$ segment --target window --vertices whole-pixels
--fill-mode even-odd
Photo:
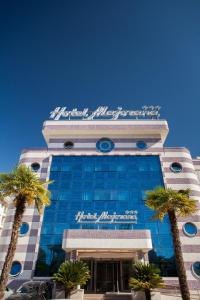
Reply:
[[[200,263],[198,260],[196,263],[195,261],[192,265],[192,270],[195,276],[198,276],[196,277],[200,278]]]
[[[82,200],[87,201],[92,201],[94,197],[93,194],[93,192],[91,191],[84,191],[82,194]]]
[[[113,141],[109,140],[111,139],[105,138],[103,138],[99,140],[96,144],[96,148],[101,152],[106,153],[112,151],[114,149],[114,145]]]
[[[20,262],[18,261],[13,261],[10,272],[10,275],[14,277],[19,275],[20,274],[22,270],[22,266]]]
[[[67,149],[72,149],[74,147],[74,143],[71,141],[66,141],[64,144],[64,148]]]
[[[26,235],[28,233],[29,229],[29,224],[25,222],[24,221],[21,225],[20,230],[20,236]]]
[[[144,201],[148,200],[147,199],[147,192],[150,190],[142,190],[141,193],[141,199]]]
[[[171,164],[170,168],[172,172],[177,173],[181,172],[182,170],[182,165],[180,163],[176,162],[175,162]]]
[[[40,168],[40,164],[36,162],[35,162],[31,164],[31,167],[32,171],[37,172]]]
[[[186,235],[190,237],[194,237],[197,233],[197,229],[196,225],[190,222],[186,222],[188,223],[185,223],[183,227],[183,231]]]
[[[110,193],[109,191],[101,190],[95,190],[94,193],[94,200],[100,201],[103,200],[110,200],[111,196],[110,197]]]
[[[138,149],[143,150],[147,148],[147,144],[143,141],[138,141],[136,145]]]
[[[129,199],[129,191],[118,191],[117,196],[117,200],[122,201],[128,201]]]

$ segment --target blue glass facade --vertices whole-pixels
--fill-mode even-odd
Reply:
[[[145,206],[145,192],[153,189],[157,186],[163,186],[163,178],[161,169],[159,156],[108,156],[53,156],[50,174],[50,179],[54,181],[49,187],[51,194],[51,206],[45,209],[40,241],[40,249],[36,269],[36,276],[47,276],[53,273],[64,259],[65,255],[61,245],[62,244],[63,232],[66,229],[129,229],[150,229],[152,237],[153,249],[149,254],[150,261],[158,264],[161,269],[164,276],[175,276],[175,271],[174,256],[172,241],[168,219],[166,217],[163,222],[149,220],[154,213]],[[79,210],[87,213],[93,213],[97,212],[99,214],[103,211],[108,211],[110,215],[115,212],[119,214],[124,214],[125,210],[138,210],[138,224],[81,224],[77,223],[75,216]]]

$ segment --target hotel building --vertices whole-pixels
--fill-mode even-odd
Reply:
[[[169,131],[167,121],[163,120],[127,120],[49,120],[44,123],[42,131],[47,147],[35,149],[26,149],[21,153],[20,162],[32,168],[44,182],[49,179],[54,181],[48,186],[51,193],[51,205],[44,210],[44,214],[40,216],[34,207],[27,208],[24,215],[16,252],[12,267],[10,280],[11,286],[18,286],[27,280],[39,278],[50,278],[65,259],[79,259],[87,262],[92,276],[85,289],[89,292],[127,291],[131,264],[137,261],[149,261],[158,265],[165,280],[169,285],[178,285],[172,240],[168,218],[166,217],[163,222],[150,220],[153,212],[145,206],[146,192],[160,186],[177,190],[190,189],[190,196],[200,202],[200,185],[198,177],[200,170],[200,158],[192,159],[188,149],[181,147],[165,147],[164,144]],[[200,212],[194,215],[186,218],[179,218],[178,223],[185,266],[190,290],[200,290]],[[0,245],[0,267],[2,267],[10,238],[14,211],[14,207],[9,206],[1,234]]]

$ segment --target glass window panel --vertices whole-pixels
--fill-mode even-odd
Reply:
[[[55,228],[54,226],[54,231],[52,231],[56,234],[63,234],[63,232],[66,228],[67,226],[68,228],[68,224],[66,223],[62,223],[58,222],[60,223],[56,224]]]
[[[57,200],[59,195],[59,191],[55,190],[51,190],[51,200]]]
[[[109,200],[111,199],[111,195],[109,194],[112,194],[108,191],[102,190],[95,190],[94,193],[94,200]]]
[[[59,200],[64,200],[69,199],[72,194],[72,192],[70,191],[60,191],[60,193],[58,197]]]
[[[188,222],[184,224],[183,229],[184,233],[189,236],[191,236],[191,237],[196,235],[197,233],[197,229],[196,225],[190,222]]]
[[[96,201],[94,204],[94,209],[95,211],[93,212],[98,211],[96,212],[101,212],[103,210],[104,212],[106,205],[106,201]]]
[[[63,162],[61,166],[61,171],[67,172],[68,170],[68,172],[71,171],[72,168],[70,163],[68,162]]]
[[[72,172],[68,172],[64,171],[66,172],[60,172],[61,175],[60,176],[61,183],[63,181],[69,181],[72,177]]]
[[[94,172],[87,172],[89,171],[83,173],[83,175],[84,181],[85,179],[89,180],[87,179],[93,179],[94,177]]]
[[[117,196],[117,200],[122,201],[128,201],[129,199],[129,191],[119,191],[117,194],[118,198]]]
[[[110,171],[110,165],[105,163],[99,162],[100,163],[96,163],[95,166],[94,170],[97,172],[106,171]]]
[[[73,178],[82,178],[82,172],[78,171],[74,170],[76,171],[73,171]]]
[[[52,221],[51,223],[47,223],[45,226],[44,231],[43,229],[43,234],[52,234],[53,233],[54,225],[53,223],[52,225]]]
[[[29,224],[25,222],[23,222],[20,227],[20,235],[24,235],[28,233],[29,229]]]
[[[147,198],[147,194],[145,193],[149,190],[141,190],[141,198],[144,202]]]
[[[65,222],[68,218],[67,213],[63,212],[61,213],[60,211],[56,216],[56,221],[55,219],[56,223],[55,225],[58,226],[59,224],[60,223]]]
[[[87,201],[92,201],[94,198],[93,191],[86,191],[82,193],[82,200]]]
[[[55,216],[54,212],[48,212],[45,210],[43,221],[43,223],[51,223],[53,220],[54,222]]]
[[[55,181],[59,180],[60,176],[62,173],[60,172],[51,172],[50,179]]]
[[[22,267],[21,263],[17,261],[13,261],[11,268],[10,273],[11,276],[15,276],[19,275],[22,269]]]
[[[192,267],[193,271],[198,278],[200,277],[200,263],[198,260],[196,263],[195,261],[192,265]]]
[[[90,162],[89,162],[83,165],[83,171],[86,173],[90,173],[94,172],[94,164],[90,164]]]
[[[115,211],[117,208],[117,200],[116,202],[113,198],[114,201],[106,202],[105,205],[105,209],[110,211],[114,211],[113,210]]]
[[[96,226],[97,225],[91,224],[82,224],[81,227],[81,229],[97,229]]]

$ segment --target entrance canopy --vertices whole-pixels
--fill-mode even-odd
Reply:
[[[141,251],[145,253],[152,249],[152,244],[150,230],[91,230],[79,229],[77,230],[65,230],[63,240],[62,246],[65,251],[68,252],[75,250],[82,252],[97,252],[118,252],[122,254],[124,252],[130,252]]]

